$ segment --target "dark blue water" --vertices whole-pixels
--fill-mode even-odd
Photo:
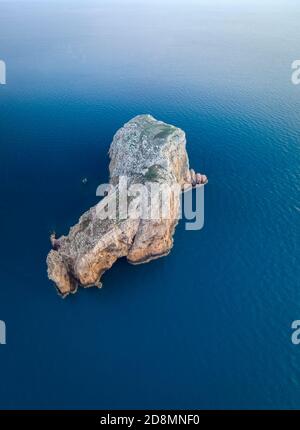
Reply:
[[[7,346],[0,345],[0,408],[300,408],[300,347],[291,344],[291,321],[300,318],[299,234],[300,88],[291,84],[291,62],[300,57],[299,32],[300,5],[296,0],[252,1],[98,1],[20,1],[0,2],[0,58],[7,62],[7,86],[0,86],[0,189],[1,193],[0,318],[7,323]],[[185,231],[183,221],[176,230],[174,249],[168,257],[140,266],[132,266],[121,260],[104,277],[104,288],[84,290],[65,300],[59,298],[47,278],[45,259],[50,247],[49,234],[54,228],[59,235],[66,233],[84,211],[96,202],[95,187],[108,179],[108,150],[113,134],[126,121],[139,113],[149,113],[186,131],[191,165],[210,176],[205,192],[205,228],[200,231]],[[88,178],[87,186],[81,183],[83,176]]]

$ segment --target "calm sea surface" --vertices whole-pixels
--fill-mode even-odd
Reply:
[[[291,84],[291,62],[300,58],[299,2],[295,0],[253,1],[158,1],[0,1],[0,58],[7,63],[7,86],[0,86],[0,226],[1,236],[0,263],[0,319],[7,323],[7,346],[0,345],[0,408],[300,408],[300,347],[291,343],[291,322],[300,318],[299,232],[300,87]],[[209,176],[209,183],[205,189],[205,228],[200,231],[185,231],[183,222],[177,227],[174,249],[168,257],[140,266],[132,266],[121,260],[103,277],[104,289],[83,290],[65,300],[60,299],[47,278],[45,259],[50,247],[49,234],[53,230],[64,235],[83,212],[96,202],[96,186],[108,178],[108,149],[114,133],[127,120],[140,113],[149,113],[186,131],[191,166]]]

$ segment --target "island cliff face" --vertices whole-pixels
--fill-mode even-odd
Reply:
[[[141,192],[124,197],[129,208],[125,217],[121,212],[120,200],[124,198],[120,190],[120,178],[127,177],[127,185],[131,187],[142,183],[148,191],[154,183],[171,187],[176,183],[180,189],[208,182],[205,175],[200,175],[189,169],[185,133],[177,127],[158,121],[149,115],[140,115],[127,122],[115,135],[109,151],[110,159],[110,183],[113,189],[96,205],[83,214],[76,225],[71,228],[68,235],[56,239],[55,234],[51,236],[52,249],[47,257],[48,275],[55,284],[62,297],[75,292],[78,287],[101,286],[101,277],[114,263],[119,257],[126,257],[131,264],[143,263],[168,254],[173,246],[173,236],[179,215],[180,198],[177,193],[166,194],[167,203],[169,210],[167,218],[161,215],[161,201],[149,202],[148,198],[141,203]],[[115,200],[118,213],[116,217],[105,217],[108,208]],[[154,209],[158,210],[159,216],[144,217],[145,213]]]

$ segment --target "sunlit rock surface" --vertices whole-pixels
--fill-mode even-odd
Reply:
[[[115,185],[115,191],[111,191],[96,205],[83,214],[76,225],[71,228],[68,235],[57,238],[51,236],[52,249],[47,257],[48,275],[55,284],[61,295],[65,296],[76,291],[78,287],[101,286],[101,276],[119,257],[126,257],[131,264],[143,263],[168,254],[172,247],[174,230],[178,221],[180,201],[178,193],[169,193],[167,200],[169,211],[168,217],[158,216],[145,219],[144,212],[149,210],[150,203],[147,199],[144,207],[138,204],[139,194],[125,197],[129,209],[125,219],[119,210],[119,204],[122,194],[119,190],[119,177],[127,177],[128,186],[143,184],[148,189],[154,184],[170,186],[176,185],[181,189],[207,182],[206,176],[190,171],[186,147],[185,133],[177,127],[158,121],[149,115],[141,115],[132,119],[116,132],[110,148],[110,184]],[[103,219],[109,205],[114,198],[117,202],[117,219]],[[155,203],[161,210],[161,202]]]

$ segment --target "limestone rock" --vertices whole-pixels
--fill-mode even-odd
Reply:
[[[119,183],[120,178],[126,176],[128,181],[128,186],[142,184],[148,189],[154,184],[169,185],[177,184],[181,189],[187,185],[196,184],[196,172],[189,170],[189,163],[187,154],[185,133],[181,129],[157,120],[149,115],[139,115],[131,120],[118,130],[114,137],[109,151],[110,159],[110,184],[116,187],[114,191],[110,192],[96,205],[83,214],[76,225],[71,228],[68,235],[57,238],[52,234],[51,241],[53,248],[48,255],[47,260],[49,278],[55,283],[60,294],[64,296],[76,292],[78,287],[101,286],[101,277],[105,271],[111,267],[118,258],[126,257],[129,262],[135,264],[143,263],[168,254],[172,248],[174,230],[178,221],[180,200],[177,194],[172,193],[166,198],[170,210],[168,218],[164,218],[160,215],[155,218],[148,219],[143,216],[144,212],[149,210],[149,201],[143,206],[136,204],[137,196],[126,196],[127,204],[130,204],[130,209],[124,219],[120,213],[120,203],[121,195]],[[116,219],[103,219],[103,215],[115,197],[119,213]],[[160,209],[161,203],[157,203]]]

